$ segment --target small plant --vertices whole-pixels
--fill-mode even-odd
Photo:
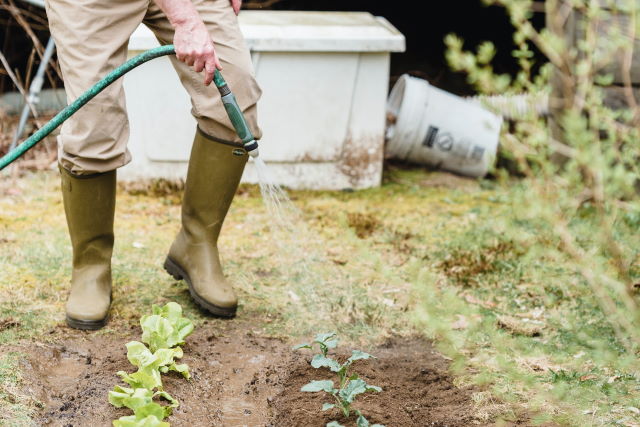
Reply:
[[[360,379],[358,374],[349,372],[354,361],[370,359],[376,357],[359,350],[353,350],[351,356],[342,364],[328,356],[328,350],[337,347],[338,342],[337,333],[317,334],[312,344],[305,343],[295,346],[293,350],[319,348],[320,353],[313,356],[311,366],[317,369],[322,368],[328,368],[338,376],[337,388],[333,380],[316,380],[312,381],[301,388],[301,392],[319,392],[323,391],[332,395],[336,403],[324,403],[322,408],[323,412],[338,407],[347,419],[352,411],[357,415],[356,423],[357,427],[369,427],[369,422],[359,410],[353,410],[351,406],[358,395],[368,392],[379,392],[383,390],[379,387],[367,384],[364,380]],[[329,427],[343,427],[336,420],[325,425]],[[379,424],[375,424],[370,427],[384,427]]]
[[[184,355],[181,346],[186,338],[195,328],[189,319],[182,317],[182,307],[173,301],[162,307],[153,306],[151,315],[146,315],[141,318],[140,323],[143,331],[142,342],[134,341],[127,343],[127,359],[139,369],[133,374],[122,371],[116,372],[129,387],[116,386],[109,393],[109,402],[117,408],[126,407],[133,411],[135,415],[125,416],[113,421],[113,427],[168,427],[169,423],[161,421],[172,413],[173,408],[177,407],[180,403],[163,390],[161,374],[171,371],[180,372],[186,379],[190,379],[188,365],[175,363]],[[154,401],[154,398],[162,399],[170,404],[162,405]]]

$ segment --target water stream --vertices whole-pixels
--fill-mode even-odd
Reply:
[[[277,184],[264,160],[260,157],[253,158],[259,184],[261,194],[268,213],[275,225],[289,231],[293,231],[300,217],[300,213],[281,186]]]

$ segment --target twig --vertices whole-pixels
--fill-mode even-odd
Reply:
[[[11,69],[9,64],[5,56],[1,50],[0,53],[0,61],[5,68],[7,73],[16,87],[23,97],[26,102],[35,118],[37,113],[32,103],[28,100],[28,95],[25,90],[20,83],[18,79]]]
[[[41,60],[44,53],[44,48],[42,44],[37,37],[30,26],[26,21],[22,15],[19,9],[14,4],[13,0],[6,0],[10,6],[8,9],[11,14],[24,30],[30,38],[35,47],[37,52]]]
[[[31,81],[34,58],[36,51],[33,47],[29,56],[26,68],[26,74],[24,78],[24,82],[25,82],[24,86],[27,87],[30,81]]]
[[[30,19],[36,23],[35,27],[31,24],[32,28],[39,30],[45,30],[49,28],[47,20],[41,16],[26,9],[19,8],[21,12],[26,18]],[[4,4],[0,4],[0,10],[5,10],[9,12],[11,11],[11,7]],[[6,19],[1,21],[3,24],[8,25],[8,23],[14,23],[13,19]]]
[[[253,1],[248,1],[243,3],[243,7],[247,9],[261,9],[268,8],[272,6],[277,3],[281,2],[283,0],[265,0],[263,1],[255,0]]]

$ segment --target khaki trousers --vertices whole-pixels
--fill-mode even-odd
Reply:
[[[152,0],[45,0],[51,32],[56,44],[68,102],[72,102],[101,78],[126,60],[129,37],[142,21],[148,26],[162,45],[172,44],[174,31],[166,16]],[[59,160],[64,168],[75,174],[83,175],[111,171],[131,161],[127,146],[129,131],[122,80],[120,79],[97,96],[63,124],[59,138]],[[256,138],[262,136],[257,122],[257,102],[262,93],[255,79],[251,59],[229,0],[192,0],[210,33],[223,68],[223,74],[243,111]],[[215,85],[203,86],[204,76],[171,56],[171,61],[183,85],[191,97],[193,115],[202,131],[210,135],[224,140],[239,141],[227,116]],[[157,117],[159,124],[169,122],[172,117]]]

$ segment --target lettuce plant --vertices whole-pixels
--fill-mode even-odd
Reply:
[[[324,403],[322,408],[323,412],[338,407],[345,417],[349,417],[352,411],[351,406],[357,396],[367,392],[379,392],[383,390],[379,387],[367,384],[357,373],[351,373],[350,369],[354,361],[370,359],[376,357],[359,350],[353,350],[351,356],[342,364],[328,356],[329,350],[337,347],[338,342],[337,333],[317,334],[312,343],[305,343],[295,346],[293,350],[304,349],[312,349],[317,346],[320,352],[314,355],[311,361],[311,366],[316,369],[327,368],[337,375],[337,384],[332,380],[316,380],[312,381],[301,388],[301,392],[326,392],[333,396],[335,403]],[[369,423],[359,410],[355,410],[357,427],[369,427]],[[337,421],[328,422],[327,427],[342,427]],[[379,424],[375,424],[371,427],[385,427]]]
[[[181,345],[194,328],[190,320],[182,316],[182,308],[176,302],[169,302],[164,307],[153,306],[151,315],[144,315],[140,321],[143,333],[142,342],[132,341],[126,344],[128,361],[139,369],[131,374],[124,371],[116,372],[129,387],[116,386],[109,394],[109,402],[117,408],[126,407],[133,411],[135,415],[125,416],[113,421],[113,427],[168,427],[169,423],[163,421],[180,403],[163,390],[161,374],[175,371],[190,380],[188,365],[175,362],[183,356]],[[153,398],[163,399],[169,405],[160,405]]]

